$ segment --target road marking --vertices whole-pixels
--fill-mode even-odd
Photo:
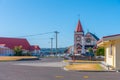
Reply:
[[[88,79],[86,78],[90,78],[87,76],[83,76],[83,78]]]
[[[64,78],[64,76],[54,76],[57,78]]]

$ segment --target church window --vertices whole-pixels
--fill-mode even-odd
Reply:
[[[86,40],[87,43],[90,43],[91,41],[90,37],[89,39],[88,37]]]
[[[77,37],[76,40],[79,41],[82,39],[79,37]]]
[[[81,48],[81,45],[79,44],[76,45],[78,46],[76,47]]]

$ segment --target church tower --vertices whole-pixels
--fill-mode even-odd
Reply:
[[[82,54],[83,50],[82,52],[83,46],[84,41],[83,43],[84,39],[83,41],[84,38],[84,32],[82,26],[80,22],[80,20],[78,20],[78,23],[76,29],[74,33],[74,53],[77,54]]]

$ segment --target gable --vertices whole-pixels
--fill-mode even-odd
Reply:
[[[89,32],[87,33],[86,33],[85,37],[89,37],[94,38],[97,42],[99,39],[96,35]]]

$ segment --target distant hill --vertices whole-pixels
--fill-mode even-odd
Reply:
[[[51,48],[41,48],[41,53],[47,53],[47,54],[51,53]],[[64,53],[67,48],[58,48],[58,51],[57,52],[62,54],[63,53]],[[53,53],[56,53],[56,48],[53,48]]]

